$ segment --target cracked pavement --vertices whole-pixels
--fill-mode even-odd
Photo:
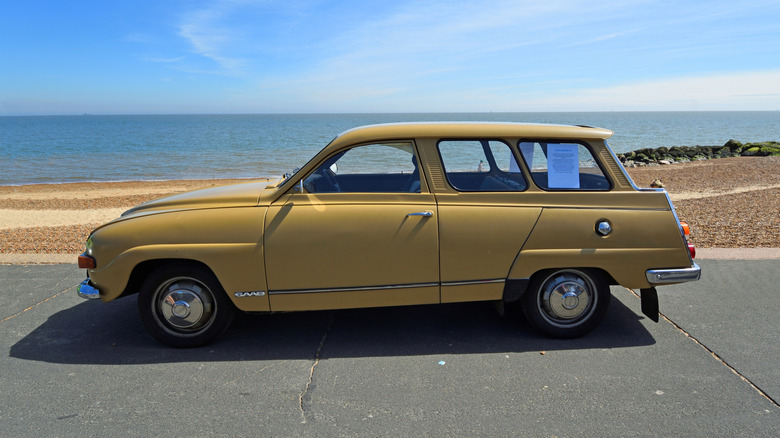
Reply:
[[[704,271],[700,282],[658,288],[661,312],[669,319],[656,324],[641,315],[639,298],[624,288],[612,287],[614,299],[603,324],[589,336],[573,340],[552,340],[534,333],[520,316],[499,317],[490,303],[477,303],[242,316],[220,340],[203,348],[184,350],[167,348],[155,342],[140,326],[134,296],[107,303],[78,299],[75,288],[85,274],[72,265],[0,266],[0,324],[2,339],[0,423],[7,436],[147,436],[158,431],[175,436],[511,436],[627,436],[780,436],[780,367],[776,366],[780,351],[776,337],[780,334],[780,271],[775,260],[698,260]]]

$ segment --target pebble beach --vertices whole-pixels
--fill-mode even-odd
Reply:
[[[638,187],[647,187],[656,179],[661,181],[675,204],[679,217],[690,225],[692,232],[690,240],[699,248],[780,248],[780,156],[766,157],[737,157],[678,164],[631,168],[627,170]],[[82,252],[89,232],[99,225],[117,217],[130,207],[149,200],[186,191],[246,181],[222,179],[213,180],[54,184],[44,185],[0,186],[0,264],[48,263],[75,263],[76,256]]]

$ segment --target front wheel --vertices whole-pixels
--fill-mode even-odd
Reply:
[[[145,281],[139,293],[138,302],[139,313],[143,324],[149,333],[160,342],[175,347],[195,347],[204,345],[223,333],[229,326],[233,319],[235,310],[215,276],[208,270],[200,266],[177,263],[163,266],[154,271]]]
[[[539,330],[551,336],[559,338],[573,338],[581,336],[594,329],[601,321],[606,313],[611,297],[609,287],[602,275],[594,271],[574,269],[561,269],[553,271],[548,271],[535,276],[523,297],[523,310],[530,323]]]

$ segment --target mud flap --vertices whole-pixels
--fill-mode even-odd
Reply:
[[[652,320],[657,323],[659,320],[659,311],[658,296],[655,287],[649,287],[651,288],[640,289],[641,307],[642,313]]]

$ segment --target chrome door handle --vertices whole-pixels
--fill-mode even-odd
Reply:
[[[411,213],[407,214],[407,217],[412,216],[416,216],[429,217],[433,216],[433,212],[431,211],[422,211],[424,212],[419,212]]]

